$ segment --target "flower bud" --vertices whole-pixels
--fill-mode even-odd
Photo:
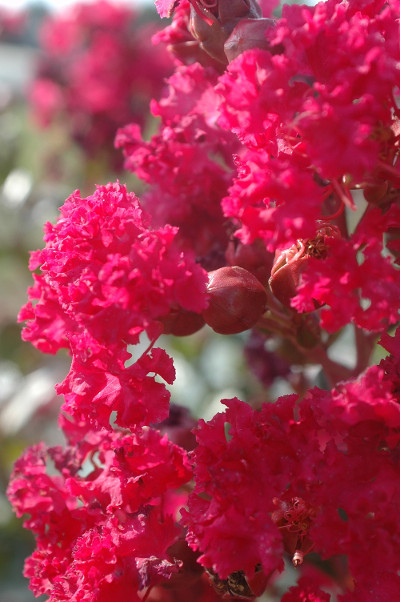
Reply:
[[[292,247],[277,254],[274,264],[271,271],[271,275],[269,281],[270,287],[275,297],[286,307],[290,307],[291,299],[297,294],[297,287],[300,281],[300,274],[308,260],[305,251],[305,247],[303,241],[298,241]]]
[[[265,286],[270,274],[274,259],[273,254],[267,251],[264,242],[260,239],[256,239],[250,244],[244,244],[238,240],[230,241],[225,253],[225,257],[228,264],[232,266],[239,266],[247,270],[251,273]]]
[[[258,18],[256,19],[243,19],[239,21],[226,41],[224,45],[224,52],[229,62],[231,62],[238,56],[246,50],[253,48],[257,48],[269,50],[274,54],[284,52],[281,44],[272,49],[266,34],[267,30],[275,26],[277,20],[268,18]]]
[[[199,42],[202,49],[215,59],[223,64],[227,64],[228,60],[224,50],[224,45],[237,25],[242,19],[250,20],[261,20],[262,13],[257,0],[190,0],[191,7],[190,30],[194,38]],[[257,34],[257,39],[263,46],[265,43],[265,36]],[[237,43],[233,42],[234,47],[237,48]]]
[[[326,240],[329,238],[341,238],[340,230],[335,226],[331,224],[321,224],[314,239],[306,240],[299,240],[288,249],[277,253],[269,280],[269,284],[272,292],[277,299],[286,307],[291,307],[291,300],[297,293],[297,288],[300,283],[300,277],[310,258],[323,259],[327,256],[328,248]],[[321,306],[316,301],[316,308]]]
[[[201,313],[206,322],[216,332],[222,334],[233,334],[241,332],[253,327],[262,316],[266,307],[267,297],[265,289],[256,277],[246,270],[238,266],[225,266],[209,273],[209,281],[207,289],[209,296],[209,307]]]
[[[178,309],[173,309],[166,315],[161,317],[160,320],[163,325],[163,334],[171,334],[175,336],[187,336],[193,334],[199,330],[204,326],[205,321],[201,314],[186,310],[182,308],[176,308]]]
[[[383,181],[375,185],[366,185],[363,191],[364,197],[367,202],[375,205],[379,205],[386,200],[386,196],[389,189],[389,185],[387,181]]]

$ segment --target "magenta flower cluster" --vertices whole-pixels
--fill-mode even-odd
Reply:
[[[149,141],[143,138],[139,123],[128,123],[117,132],[115,144],[123,153],[126,167],[147,184],[141,201],[118,182],[100,186],[85,199],[77,191],[68,198],[55,225],[45,225],[44,249],[31,254],[34,283],[19,319],[25,323],[22,337],[47,354],[67,349],[71,356],[71,371],[56,390],[64,397],[59,423],[67,441],[64,447],[33,446],[16,463],[9,487],[10,502],[36,537],[36,550],[26,562],[25,574],[35,595],[47,595],[49,602],[172,601],[214,602],[222,598],[252,599],[266,592],[283,602],[391,602],[400,598],[399,548],[400,544],[400,238],[400,49],[399,40],[400,2],[396,0],[328,0],[314,6],[284,5],[281,18],[270,17],[275,3],[249,0],[155,0],[160,15],[174,17],[156,41],[166,45],[176,68],[161,99],[151,101],[152,113],[159,118],[158,130]],[[295,393],[272,400],[223,400],[226,410],[196,425],[194,448],[189,434],[193,421],[171,405],[168,385],[175,380],[174,360],[156,343],[162,332],[180,336],[195,333],[206,323],[227,337],[253,328],[244,350],[250,366],[267,388],[278,377],[287,379]],[[335,361],[329,350],[346,328],[354,334],[354,368]],[[134,362],[129,352],[146,333],[150,345]],[[323,379],[317,388],[306,368],[321,365]],[[382,360],[370,360],[378,347]]]

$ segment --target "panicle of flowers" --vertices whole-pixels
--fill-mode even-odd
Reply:
[[[141,203],[119,183],[102,186],[85,199],[76,192],[66,201],[56,225],[45,225],[45,248],[32,254],[31,270],[40,270],[19,318],[27,322],[22,335],[43,351],[53,353],[64,347],[72,354],[71,371],[57,389],[65,398],[60,424],[69,442],[65,449],[34,446],[17,463],[8,493],[18,515],[29,514],[25,525],[36,533],[38,548],[25,567],[35,593],[49,595],[51,602],[70,600],[104,602],[116,597],[160,601],[256,598],[291,563],[297,569],[298,583],[283,593],[282,602],[309,601],[371,602],[398,599],[400,589],[397,559],[399,525],[400,329],[392,333],[399,320],[399,69],[399,3],[362,0],[352,3],[328,0],[315,6],[285,6],[280,20],[269,18],[274,2],[264,2],[264,14],[254,1],[156,0],[161,17],[177,11],[164,39],[175,53],[176,69],[161,100],[151,102],[153,115],[160,117],[159,130],[149,141],[143,140],[139,123],[126,124],[117,134],[116,145],[124,151],[125,166],[148,184]],[[206,320],[217,333],[230,334],[257,328],[246,349],[250,364],[266,383],[286,374],[297,393],[254,407],[235,398],[224,402],[228,409],[196,428],[197,447],[175,445],[157,430],[168,431],[169,394],[163,382],[174,382],[174,364],[165,351],[153,346],[161,332],[183,335],[196,331]],[[354,326],[356,362],[352,370],[330,359],[329,347],[346,324]],[[288,364],[321,364],[329,390],[309,386],[305,369],[297,382]],[[267,337],[283,355],[268,375],[249,352],[253,341],[268,362]],[[127,345],[136,345],[142,332],[150,339],[150,347],[131,365]],[[376,366],[370,366],[371,352],[380,334],[380,345],[390,354]],[[52,478],[45,469],[50,458],[60,474]],[[204,584],[206,573],[214,589]]]
[[[66,347],[72,356],[71,369],[65,381],[56,388],[65,398],[59,423],[70,444],[64,449],[38,446],[27,451],[16,465],[9,489],[9,496],[18,514],[31,515],[24,525],[35,533],[38,548],[27,561],[25,571],[35,595],[48,594],[51,600],[105,600],[120,594],[139,600],[137,592],[152,588],[176,573],[183,561],[166,550],[182,540],[182,529],[176,525],[177,508],[185,499],[185,494],[178,491],[191,477],[186,450],[171,443],[150,425],[168,418],[170,395],[161,379],[171,384],[176,376],[172,360],[163,349],[154,348],[154,343],[165,328],[164,320],[178,311],[201,318],[199,312],[207,306],[206,274],[189,252],[183,253],[175,241],[177,229],[170,226],[152,230],[149,215],[143,211],[136,196],[118,183],[98,187],[93,195],[83,199],[77,191],[66,201],[56,224],[47,224],[45,230],[45,249],[32,253],[30,269],[40,271],[29,294],[30,300],[21,312],[20,319],[26,321],[23,337],[50,354]],[[136,344],[144,331],[152,343],[135,362],[125,364],[130,357],[126,346]],[[47,466],[54,462],[61,476],[50,477]]]
[[[165,205],[164,218],[191,233],[192,216],[187,207],[184,183],[162,204],[154,173],[155,159],[173,135],[174,147],[170,143],[166,163],[174,183],[178,184],[174,167],[182,158],[191,156],[177,142],[176,133],[191,147],[202,148],[203,162],[196,157],[191,164],[191,175],[187,178],[185,167],[178,170],[191,185],[190,206],[196,206],[196,189],[191,180],[197,171],[201,187],[210,182],[204,195],[210,208],[206,217],[222,210],[227,221],[223,222],[227,236],[233,235],[248,246],[261,238],[269,252],[278,254],[303,240],[305,247],[327,222],[338,228],[339,235],[325,241],[325,256],[310,254],[310,261],[301,261],[301,270],[294,266],[299,273],[287,304],[298,312],[311,312],[318,306],[326,306],[320,316],[321,326],[333,333],[349,322],[370,330],[383,330],[397,321],[399,292],[395,256],[385,254],[386,232],[399,228],[396,195],[398,184],[398,115],[397,102],[399,49],[393,41],[396,37],[397,4],[361,4],[357,12],[347,5],[329,1],[312,7],[284,7],[282,19],[264,25],[264,29],[255,36],[254,48],[245,47],[218,78],[198,63],[191,65],[193,57],[182,55],[181,62],[187,63],[170,80],[170,91],[161,103],[153,103],[153,111],[162,117],[160,132],[150,143],[140,143],[137,128],[128,128],[120,133],[116,143],[125,149],[126,166],[151,185],[146,194],[151,212],[160,213]],[[232,141],[223,153],[228,194],[224,193],[214,170],[198,169],[215,150],[208,143],[233,134],[242,142],[239,146]],[[177,7],[178,18],[185,11],[211,13],[221,25],[225,18],[225,3],[184,2]],[[189,138],[193,117],[201,111],[213,120],[213,131],[205,130],[206,138]],[[344,213],[355,209],[354,193],[358,194],[358,204],[368,202],[364,217],[353,232],[348,230]],[[193,86],[194,71],[197,82],[207,80],[209,91],[205,99],[203,87]],[[157,4],[161,15],[171,12],[174,3]],[[384,286],[374,286],[374,274],[379,274]],[[208,54],[207,44],[195,51],[204,56]],[[180,124],[178,131],[169,128],[173,119]],[[249,21],[265,21],[257,12]],[[185,210],[179,208],[179,195],[184,202]],[[370,225],[376,222],[381,226],[372,231]],[[209,270],[218,264],[204,263]],[[249,17],[243,17],[239,23],[247,23]],[[220,231],[220,247],[225,243]],[[204,248],[197,254],[204,259]],[[215,99],[210,110],[209,98]]]
[[[341,384],[330,392],[314,389],[300,402],[293,396],[283,397],[273,404],[264,404],[259,412],[237,399],[223,401],[229,408],[207,423],[201,420],[196,434],[198,445],[193,454],[195,489],[189,497],[188,510],[184,512],[184,521],[188,527],[188,541],[193,548],[201,551],[200,562],[223,578],[241,569],[251,579],[257,567],[269,578],[283,569],[283,552],[300,569],[307,554],[319,555],[331,577],[330,589],[339,583],[344,588],[339,600],[391,599],[380,593],[374,582],[388,582],[387,591],[400,591],[400,581],[397,572],[399,470],[398,459],[400,409],[397,391],[393,392],[391,381],[382,368],[372,367],[357,380]],[[318,582],[309,577],[306,583],[313,588]],[[374,550],[360,543],[374,541]],[[341,557],[341,570],[335,563]]]
[[[204,68],[198,63],[186,66],[179,66],[172,77],[167,80],[168,86],[166,94],[159,102],[153,101],[151,105],[153,115],[161,118],[159,132],[149,141],[143,140],[137,124],[131,124],[119,130],[116,139],[116,145],[123,150],[126,168],[133,172],[149,186],[142,198],[145,207],[151,213],[156,224],[169,223],[180,227],[178,237],[183,247],[190,247],[195,253],[200,262],[209,270],[223,264],[229,233],[226,228],[220,202],[227,192],[232,176],[232,151],[237,148],[237,141],[231,133],[221,131],[217,125],[218,113],[216,109],[218,98],[214,89],[218,74],[212,67]]]
[[[266,34],[275,53],[260,49],[245,52],[232,62],[216,88],[221,94],[219,125],[238,134],[246,149],[238,162],[238,174],[223,204],[225,215],[238,219],[240,227],[236,234],[247,244],[259,236],[273,253],[289,247],[298,240],[314,239],[317,221],[336,216],[344,241],[329,240],[326,260],[322,261],[311,260],[309,269],[305,267],[301,285],[291,303],[299,311],[310,311],[312,300],[328,304],[329,310],[322,313],[322,325],[332,333],[351,320],[367,329],[383,329],[398,319],[397,291],[391,298],[390,288],[397,288],[397,269],[391,259],[382,255],[384,233],[390,228],[398,228],[396,193],[399,179],[397,126],[398,120],[397,95],[399,80],[398,68],[399,48],[393,41],[397,36],[398,5],[394,1],[383,8],[377,2],[371,17],[371,4],[361,5],[357,11],[349,5],[329,1],[312,7],[284,6],[283,16]],[[355,204],[351,194],[355,189],[368,203],[366,218],[351,235],[337,213],[342,206],[354,210]],[[385,293],[381,295],[377,284],[374,295],[370,289],[376,273],[385,284]],[[372,232],[365,220],[381,224]],[[349,304],[342,286],[352,291]],[[375,306],[376,310],[365,311],[365,304]],[[390,307],[380,312],[390,297]],[[361,231],[369,227],[367,238]],[[344,293],[347,307],[343,305]]]
[[[151,350],[129,366],[125,365],[130,356],[126,349],[128,344],[137,344],[141,333],[145,331],[152,342],[164,331],[162,319],[176,309],[200,313],[206,306],[206,274],[188,251],[185,255],[175,242],[176,228],[168,226],[155,230],[150,229],[149,216],[142,211],[138,199],[118,183],[98,187],[94,194],[83,200],[77,191],[64,203],[58,223],[46,225],[45,248],[32,254],[31,269],[41,268],[30,293],[30,302],[21,310],[20,319],[27,321],[22,336],[43,351],[53,353],[65,346],[72,354],[71,372],[58,390],[65,395],[65,411],[70,415],[101,427],[109,426],[111,413],[117,411],[117,423],[126,427],[160,421],[167,417],[169,396],[164,385],[148,374],[155,373],[169,383],[173,382],[175,375],[171,359],[161,348]]]
[[[65,448],[55,447],[49,448],[41,444],[28,449],[15,465],[9,496],[18,515],[31,514],[24,524],[36,535],[37,548],[26,564],[25,575],[31,579],[31,587],[35,595],[49,594],[49,600],[106,600],[123,594],[133,600],[140,600],[138,592],[178,571],[181,562],[166,552],[180,537],[180,529],[175,525],[172,513],[167,513],[176,503],[171,496],[171,490],[178,488],[190,478],[190,471],[183,451],[153,429],[138,431],[133,435],[101,431],[84,433],[70,424],[64,430],[74,442]],[[52,462],[59,473],[50,477],[49,466]]]

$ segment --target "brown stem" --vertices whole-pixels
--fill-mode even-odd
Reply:
[[[376,333],[369,333],[360,328],[354,326],[356,347],[357,358],[356,365],[353,371],[353,373],[355,376],[364,371],[368,367],[372,352],[377,339]]]
[[[323,369],[329,385],[332,389],[338,382],[351,378],[354,374],[352,370],[330,359],[327,354],[326,350],[323,346],[319,346],[311,350],[309,356],[316,364],[320,364]]]
[[[147,599],[150,593],[154,586],[155,585],[150,585],[147,590],[145,594],[142,599],[142,602],[146,602]]]
[[[352,370],[330,359],[327,354],[327,347],[321,341],[311,348],[305,348],[298,342],[296,331],[296,324],[292,317],[286,315],[286,320],[276,316],[272,312],[268,312],[257,322],[257,328],[276,334],[291,341],[302,355],[305,361],[322,367],[326,376],[328,383],[331,387],[335,386],[337,382],[348,379],[355,375]]]
[[[293,334],[291,326],[289,322],[285,324],[278,320],[276,318],[271,312],[267,312],[257,323],[255,327],[262,331],[266,331],[269,333],[277,334],[285,338],[293,339]]]

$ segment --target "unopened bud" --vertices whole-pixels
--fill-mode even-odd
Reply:
[[[272,48],[266,36],[266,31],[275,26],[276,22],[274,19],[266,18],[259,18],[257,19],[243,19],[239,21],[226,41],[224,45],[224,51],[229,63],[246,50],[254,48],[269,50],[273,53],[278,53],[284,51],[281,45]]]
[[[303,563],[304,559],[304,553],[300,550],[296,550],[292,558],[292,562],[295,567],[297,567],[301,565]]]
[[[171,334],[175,336],[187,336],[193,334],[199,330],[204,326],[205,321],[201,314],[186,310],[182,308],[176,308],[178,309],[173,309],[166,315],[161,317],[160,320],[164,326],[163,333],[166,334]]]
[[[226,65],[228,60],[223,47],[234,30],[242,20],[250,20],[271,21],[262,19],[262,13],[257,0],[190,0],[191,4],[190,30],[195,39],[199,42],[202,49],[215,59]],[[269,24],[265,24],[262,33],[251,34],[249,38],[257,37],[257,42],[243,48],[241,52],[248,47],[258,46],[265,47],[265,37],[263,33]],[[237,50],[238,42],[232,39],[231,43]],[[240,53],[234,50],[235,56]],[[261,29],[256,25],[257,32]],[[243,38],[241,32],[238,37]]]
[[[363,191],[366,202],[376,205],[380,204],[386,200],[386,196],[389,189],[388,181],[384,181],[374,185],[366,185]]]
[[[255,276],[246,270],[238,266],[226,266],[209,273],[209,281],[207,289],[209,296],[209,307],[201,313],[206,322],[216,332],[222,334],[233,334],[242,332],[254,326],[265,312],[267,297],[265,289]]]
[[[227,263],[232,266],[239,266],[247,270],[257,277],[261,284],[266,285],[270,274],[274,259],[273,254],[267,251],[264,242],[260,239],[256,239],[250,244],[244,244],[238,240],[230,241],[225,254]]]

